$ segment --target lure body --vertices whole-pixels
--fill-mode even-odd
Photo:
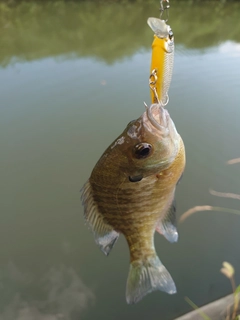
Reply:
[[[173,68],[174,60],[174,39],[172,31],[170,27],[162,20],[155,18],[149,18],[147,22],[150,27],[154,32],[154,39],[152,45],[152,54],[150,74],[156,69],[156,81],[155,86],[159,102],[164,106],[168,103],[168,92],[170,85],[172,77]],[[150,91],[152,103],[157,103],[155,94],[153,90]]]
[[[85,220],[93,232],[96,242],[104,253],[108,256],[120,233],[124,235],[128,243],[130,254],[130,269],[127,283],[126,298],[128,303],[136,303],[145,295],[154,290],[161,290],[171,294],[176,292],[176,287],[170,275],[157,256],[154,245],[154,236],[155,230],[162,234],[171,242],[177,241],[178,235],[174,222],[175,213],[174,196],[177,183],[181,176],[185,166],[185,154],[184,145],[167,110],[158,104],[152,104],[143,114],[140,118],[131,122],[122,133],[108,148],[103,154],[95,166],[89,179],[84,186],[82,196]]]

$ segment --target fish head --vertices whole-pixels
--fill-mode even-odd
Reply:
[[[136,181],[153,174],[157,174],[169,167],[176,157],[178,153],[181,139],[171,118],[167,110],[159,104],[153,104],[145,109],[146,110],[141,117],[136,120],[130,122],[124,132],[123,131],[124,142],[121,147],[121,152],[125,159],[128,159],[128,164],[125,163],[123,168],[130,177],[135,177]]]

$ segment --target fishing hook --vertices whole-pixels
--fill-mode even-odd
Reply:
[[[156,87],[157,79],[157,69],[153,69],[153,70],[149,77],[149,86],[152,91],[153,91],[154,95],[155,104],[156,103],[161,104],[162,107],[164,107],[168,104],[169,100],[169,97],[167,93],[166,96],[166,101],[164,104],[162,101],[160,102],[157,92]],[[147,106],[144,102],[145,107],[147,107]]]
[[[162,19],[163,13],[166,12],[166,17],[165,22],[167,22],[169,18],[169,10],[170,6],[169,1],[171,0],[160,0],[160,19]],[[164,8],[163,2],[167,2],[167,4]]]
[[[160,103],[156,89],[157,77],[157,69],[153,69],[153,70],[149,77],[149,85],[150,89],[154,92],[154,96],[155,102],[159,104]]]

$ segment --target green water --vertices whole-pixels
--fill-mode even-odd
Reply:
[[[223,260],[231,262],[236,268],[236,280],[240,283],[239,234],[240,216],[214,212],[198,212],[179,226],[179,243],[171,245],[158,234],[155,238],[156,250],[175,281],[179,293],[173,296],[160,292],[153,293],[136,305],[128,306],[125,301],[125,287],[129,264],[129,255],[126,241],[122,236],[107,259],[95,245],[91,234],[84,224],[79,190],[88,178],[94,165],[107,146],[122,132],[128,122],[144,112],[143,101],[150,102],[148,82],[152,33],[146,23],[148,16],[158,16],[158,1],[131,1],[101,3],[92,1],[78,2],[29,2],[0,4],[0,192],[0,320],[51,320],[134,319],[169,320],[191,309],[183,299],[187,295],[199,306],[231,292],[230,282],[219,272]],[[240,2],[217,2],[171,1],[170,24],[175,34],[176,52],[173,78],[169,94],[170,98],[168,109],[185,143],[187,156],[187,165],[184,176],[177,190],[177,209],[178,217],[192,206],[208,204],[239,209],[239,201],[214,197],[208,193],[209,188],[224,192],[240,193],[239,165],[226,165],[227,160],[240,157],[239,127],[240,111]]]

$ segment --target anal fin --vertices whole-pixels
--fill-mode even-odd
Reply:
[[[106,255],[108,255],[113,247],[119,236],[119,233],[114,230],[112,226],[105,222],[103,217],[99,211],[96,203],[94,200],[93,195],[92,188],[88,180],[83,187],[82,192],[81,200],[84,207],[84,217],[86,222],[92,231],[93,232],[96,244],[100,247],[101,251]]]
[[[178,241],[178,234],[176,226],[176,204],[174,199],[173,201],[164,218],[164,219],[159,221],[157,227],[156,226],[156,231],[165,237],[169,242],[173,243]]]

